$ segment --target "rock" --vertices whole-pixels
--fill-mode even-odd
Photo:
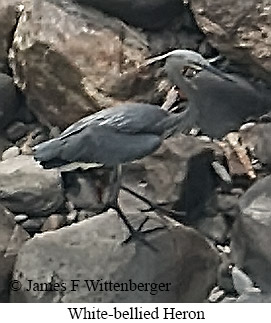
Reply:
[[[271,267],[271,254],[270,250],[271,238],[271,182],[271,176],[268,176],[254,183],[240,199],[241,214],[237,218],[233,226],[231,245],[233,262],[240,268],[244,270],[255,283],[260,287],[263,292],[267,292],[271,291],[271,279],[270,275]]]
[[[93,169],[83,171],[79,170],[68,172],[62,173],[62,176],[64,184],[66,198],[73,204],[74,208],[78,209],[82,209],[93,212],[100,212],[104,209],[105,205],[106,199],[105,195],[107,195],[109,189],[109,180],[110,170],[97,170]]]
[[[115,16],[128,23],[134,26],[150,30],[159,30],[167,26],[172,24],[173,19],[181,16],[184,9],[183,2],[176,0],[138,0],[140,1],[129,0],[77,0],[77,2],[84,5],[88,5],[92,6],[109,14],[110,15]]]
[[[110,107],[124,101],[137,101],[156,102],[158,94],[153,91],[156,87],[152,73],[146,68],[138,68],[150,54],[145,36],[136,30],[132,29],[116,19],[110,18],[92,8],[84,9],[74,5],[68,1],[62,2],[46,1],[33,1],[20,17],[14,38],[13,47],[10,53],[10,63],[13,70],[16,83],[26,95],[28,106],[43,124],[57,126],[63,129],[80,118],[106,107]]]
[[[47,218],[45,217],[40,217],[36,218],[30,218],[23,222],[21,225],[27,232],[31,233],[35,233],[41,231],[41,228],[45,222]]]
[[[22,302],[142,302],[201,302],[206,298],[214,283],[218,264],[218,256],[216,252],[198,233],[175,222],[171,222],[169,228],[150,233],[146,236],[147,240],[157,251],[137,241],[126,244],[120,243],[127,237],[128,231],[121,223],[114,212],[109,212],[52,232],[38,234],[25,244],[18,257],[14,272],[14,279],[18,279],[23,286],[20,291],[12,293],[11,301]],[[116,291],[100,292],[88,291],[84,280],[99,282],[112,281],[112,283],[129,283],[129,280],[135,283],[168,283],[169,291],[152,292],[148,291]],[[63,290],[46,292],[38,291],[25,291],[30,279],[36,283],[48,282],[64,285]],[[145,228],[161,227],[161,219],[152,216]],[[135,227],[145,218],[140,214],[134,214],[128,217]],[[72,291],[71,280],[78,280],[76,291]]]
[[[11,277],[13,267],[15,259],[15,256],[6,256],[5,254],[11,238],[13,234],[13,230],[16,224],[13,219],[13,215],[6,209],[0,204],[0,302],[7,302],[9,295],[9,281]]]
[[[53,231],[58,229],[62,227],[66,222],[66,220],[64,216],[60,214],[52,214],[46,219],[41,228],[42,233],[43,232],[48,231]]]
[[[268,124],[259,124],[239,132],[242,139],[244,146],[248,147],[251,152],[255,158],[257,158],[260,162],[264,164],[269,165],[271,164],[271,138],[270,140],[271,132],[271,123],[266,123]]]
[[[248,291],[253,289],[254,288],[253,285],[254,285],[250,278],[241,270],[237,267],[235,265],[232,269],[232,275],[234,287],[240,296],[241,295]]]
[[[205,236],[211,239],[217,243],[224,244],[227,238],[227,236],[229,229],[228,225],[225,219],[222,215],[219,214],[211,218],[210,216],[205,218],[199,219],[195,225],[193,227],[197,228],[197,230]]]
[[[64,199],[61,184],[61,177],[57,170],[45,170],[34,161],[33,157],[21,155],[17,157],[0,162],[0,176],[1,180],[0,193],[0,199],[1,203],[13,212],[20,213],[25,213],[32,216],[44,216],[50,214],[58,209],[62,204]]]
[[[19,101],[18,94],[16,90],[15,86],[13,83],[13,79],[9,76],[5,74],[0,73],[0,99],[1,97],[0,104],[0,131],[4,129],[15,117],[16,116],[16,112],[19,106]]]
[[[17,146],[13,146],[4,151],[2,155],[2,159],[3,161],[8,159],[16,157],[20,155],[20,150]]]
[[[19,225],[16,225],[14,229],[5,253],[5,257],[10,256],[16,256],[21,247],[30,237],[28,233]]]
[[[245,72],[249,71],[254,75],[264,78],[268,82],[270,82],[271,62],[270,58],[271,46],[270,38],[271,30],[271,9],[269,1],[262,0],[248,1],[239,0],[235,1],[231,0],[227,0],[222,3],[215,0],[208,0],[204,1],[198,0],[191,0],[190,3],[198,25],[207,36],[212,45],[218,49],[222,53],[233,60],[241,63],[242,67]]]
[[[14,218],[15,222],[18,223],[25,221],[29,218],[28,215],[24,214],[18,214],[20,215],[16,215]]]
[[[124,166],[123,184],[153,201],[160,203],[164,203],[168,209],[173,208],[178,211],[183,211],[187,212],[186,220],[190,220],[204,216],[205,208],[208,201],[212,198],[217,182],[211,163],[214,158],[214,152],[219,153],[219,148],[214,144],[206,143],[190,136],[185,136],[180,134],[166,140],[162,145],[155,153],[140,160]]]
[[[25,1],[21,0],[1,0],[0,5],[0,71],[5,73],[9,71],[8,62],[8,51],[11,46],[15,26],[20,12],[23,8],[22,3]]]
[[[28,127],[22,122],[21,121],[17,121],[13,123],[6,129],[6,133],[7,137],[9,140],[14,142],[20,139],[25,136],[28,131]]]

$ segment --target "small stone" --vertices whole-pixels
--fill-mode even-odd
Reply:
[[[14,219],[16,223],[20,223],[24,221],[28,220],[29,216],[28,218],[28,215],[24,214],[18,214],[20,215],[16,215],[14,218]]]
[[[20,121],[16,121],[7,128],[6,133],[8,139],[14,142],[21,138],[25,136],[28,130],[28,128],[24,123]]]
[[[48,231],[53,231],[58,229],[62,227],[66,222],[66,220],[64,216],[60,214],[52,214],[46,219],[41,228],[42,233],[43,232]]]
[[[3,152],[2,156],[2,160],[5,160],[16,157],[20,155],[20,150],[17,146],[13,146],[9,148]]]
[[[29,219],[22,223],[22,227],[26,230],[30,232],[36,232],[40,231],[40,230],[42,226],[46,220],[48,218],[40,217],[39,218],[35,218]]]

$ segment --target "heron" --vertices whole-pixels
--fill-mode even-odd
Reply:
[[[216,139],[220,139],[230,132],[239,129],[243,122],[250,118],[257,118],[270,111],[271,107],[271,98],[270,94],[266,88],[254,86],[242,78],[234,74],[225,73],[212,65],[215,59],[207,60],[200,54],[194,51],[185,49],[177,49],[161,55],[147,59],[144,65],[149,65],[159,61],[165,60],[165,69],[169,79],[180,90],[184,93],[187,98],[190,112],[196,120],[196,124],[204,134]]]
[[[110,187],[110,193],[107,199],[106,208],[113,208],[131,233],[125,242],[129,241],[133,238],[142,238],[142,234],[148,233],[151,230],[140,231],[147,220],[147,216],[137,230],[132,226],[121,209],[118,198],[121,182],[121,165],[127,163],[140,159],[152,153],[157,150],[165,139],[171,136],[178,131],[186,131],[192,127],[194,123],[194,117],[190,110],[186,109],[178,113],[172,113],[166,110],[162,109],[157,105],[153,105],[145,103],[125,103],[114,107],[105,109],[83,118],[71,125],[56,138],[51,139],[33,147],[34,157],[45,169],[56,168],[62,169],[70,165],[89,165],[86,167],[103,167],[112,169],[109,183]]]

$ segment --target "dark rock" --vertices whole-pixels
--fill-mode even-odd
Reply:
[[[16,224],[13,218],[14,216],[6,209],[0,204],[0,302],[7,302],[9,295],[9,282],[12,274],[13,264],[14,266],[15,256],[6,256],[6,251],[8,247],[11,237],[12,237],[14,228]]]
[[[172,20],[177,17],[181,18],[184,9],[183,2],[176,0],[136,0],[138,1],[130,0],[77,0],[77,2],[84,5],[88,5],[92,6],[109,14],[117,17],[131,25],[142,28],[150,30],[157,30],[172,24]]]
[[[263,292],[271,292],[271,278],[270,274],[271,268],[271,254],[270,250],[271,238],[271,175],[263,179],[259,180],[253,185],[247,191],[240,199],[241,214],[237,218],[234,224],[232,234],[232,241],[231,245],[233,262],[237,264],[238,267],[243,269],[256,284],[260,287]]]
[[[11,46],[13,38],[13,34],[15,26],[16,26],[17,18],[20,12],[23,8],[22,3],[25,1],[17,0],[1,0],[0,5],[0,71],[6,73],[9,71],[8,62],[8,51]]]
[[[270,82],[271,63],[270,56],[271,45],[269,36],[271,32],[271,13],[270,2],[261,0],[249,1],[238,0],[236,1],[228,0],[221,2],[214,0],[207,0],[205,1],[197,0],[190,1],[197,22],[202,30],[207,36],[212,45],[228,57],[238,62],[245,72],[249,71],[253,74],[263,78]]]
[[[229,227],[223,215],[217,214],[219,215],[217,215],[213,217],[208,217],[200,219],[197,222],[193,227],[195,228],[205,236],[220,244],[224,244],[227,238],[228,230],[229,232]]]
[[[16,112],[19,106],[19,101],[18,94],[16,90],[15,86],[13,83],[13,79],[9,76],[5,74],[0,73],[0,99],[1,97],[0,104],[0,130],[3,130],[16,116]]]
[[[82,209],[93,212],[100,212],[104,209],[105,205],[106,199],[104,198],[110,188],[108,187],[109,181],[110,170],[97,170],[92,170],[65,172],[61,174],[64,182],[65,194],[68,200],[73,204],[74,208],[78,209]]]
[[[35,232],[39,232],[41,228],[45,222],[47,218],[43,217],[39,217],[37,218],[32,218],[28,219],[21,224],[21,225],[26,231],[31,233]]]
[[[44,216],[50,214],[58,209],[58,207],[62,204],[64,199],[61,184],[61,177],[57,170],[45,170],[34,161],[33,157],[21,155],[17,157],[0,162],[0,175],[1,179],[0,194],[0,202],[12,211],[18,213],[25,213],[34,216]]]
[[[18,257],[14,272],[14,278],[21,282],[23,287],[20,291],[12,293],[11,301],[22,302],[174,302],[200,302],[205,300],[215,281],[218,259],[216,251],[195,231],[172,221],[168,228],[148,234],[146,238],[152,246],[156,248],[157,252],[138,241],[123,245],[121,242],[126,238],[128,233],[126,229],[121,223],[114,212],[109,212],[58,230],[54,232],[39,234],[25,244]],[[170,283],[169,291],[158,292],[155,296],[149,292],[133,291],[123,291],[101,292],[88,291],[84,283],[85,279],[108,281],[110,280],[114,283],[126,283],[130,279],[134,282]],[[45,293],[34,291],[24,291],[28,283],[28,279],[38,282],[48,281],[66,284],[66,290]],[[146,228],[161,227],[161,219],[153,216],[146,224]],[[138,225],[144,218],[141,214],[133,214],[129,218],[134,226]],[[75,292],[71,290],[70,279],[77,279],[81,282]]]
[[[91,8],[85,10],[66,1],[64,8],[51,1],[36,1],[27,7],[21,16],[15,33],[10,62],[16,83],[22,89],[26,96],[28,106],[42,123],[47,125],[58,126],[62,129],[84,116],[127,100],[152,102],[158,100],[154,78],[148,68],[138,68],[150,54],[145,36],[136,30],[132,29],[116,19],[110,18]]]
[[[13,123],[6,129],[6,134],[8,139],[11,141],[15,142],[19,139],[20,139],[24,136],[25,136],[28,131],[28,127],[22,122],[21,121],[17,121]]]

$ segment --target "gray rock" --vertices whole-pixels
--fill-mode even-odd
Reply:
[[[10,63],[13,70],[16,83],[26,95],[28,106],[39,120],[46,125],[58,126],[62,129],[84,116],[127,100],[151,102],[157,100],[157,94],[154,76],[150,73],[149,68],[138,68],[150,54],[145,36],[137,30],[132,29],[116,19],[110,18],[91,8],[84,10],[68,1],[61,7],[57,1],[47,1],[35,1],[29,4],[21,16],[14,36],[13,47],[10,53]]]
[[[29,129],[24,123],[20,121],[17,121],[13,123],[6,129],[6,133],[7,137],[9,140],[14,142],[20,139],[25,136]]]
[[[245,72],[249,71],[253,74],[266,79],[266,81],[270,82],[271,63],[270,56],[271,45],[270,41],[271,25],[271,11],[270,2],[265,0],[254,0],[250,1],[236,0],[238,1],[227,0],[220,2],[213,0],[191,0],[190,3],[198,25],[207,36],[212,45],[228,57],[238,62],[241,62],[240,66],[244,69]]]
[[[19,105],[19,101],[18,94],[16,90],[15,86],[13,83],[13,79],[9,76],[5,74],[0,73],[0,99],[1,97],[0,104],[0,130],[2,130],[15,118],[17,109],[18,109]]]
[[[13,230],[16,224],[11,213],[0,204],[0,302],[7,302],[9,295],[9,281],[11,276],[15,258],[14,256],[6,256],[6,251],[8,247],[11,238],[13,234]]]
[[[16,256],[18,252],[22,246],[30,237],[30,236],[20,225],[16,225],[14,229],[5,253],[5,257],[12,256]]]
[[[127,236],[128,232],[119,220],[114,212],[109,212],[49,233],[38,234],[25,244],[18,257],[14,272],[14,279],[18,279],[22,284],[23,288],[18,292],[11,294],[11,301],[22,302],[174,302],[201,302],[206,298],[215,281],[218,259],[216,251],[194,230],[172,222],[168,228],[151,233],[146,236],[147,241],[156,248],[157,252],[138,241],[134,241],[128,244],[121,243]],[[156,283],[170,283],[168,291],[161,291],[152,296],[150,291],[123,291],[101,292],[88,291],[84,280],[92,280],[111,281],[115,283],[129,283],[129,279],[135,283],[143,282]],[[39,283],[44,282],[63,284],[65,288],[60,291],[25,291],[29,283],[29,279]],[[151,220],[146,224],[146,228],[161,227],[161,219],[151,216]],[[135,227],[145,218],[137,213],[128,217]],[[76,291],[72,291],[71,280],[78,280],[78,287]]]
[[[254,285],[250,278],[241,270],[237,267],[235,265],[232,269],[232,275],[234,287],[240,296],[241,295],[248,291],[253,289],[254,287]]]
[[[31,233],[40,232],[41,230],[41,228],[45,222],[47,218],[43,217],[39,217],[37,218],[32,218],[28,219],[21,224],[21,225],[27,232]]]
[[[161,29],[165,27],[171,23],[174,18],[181,16],[184,9],[183,2],[176,0],[136,0],[138,1],[130,0],[77,0],[77,2],[84,5],[88,5],[92,6],[109,14],[117,17],[131,25],[142,28],[150,30],[154,30]]]
[[[231,245],[233,262],[236,263],[238,267],[243,269],[256,284],[260,287],[263,292],[271,292],[271,278],[270,274],[271,268],[271,252],[270,252],[271,236],[271,176],[268,176],[263,179],[259,180],[253,185],[248,190],[241,198],[240,201],[241,214],[237,218],[234,224],[232,234],[232,240]]]
[[[44,216],[50,214],[58,209],[58,207],[62,204],[64,199],[61,185],[62,185],[60,175],[57,170],[44,170],[39,164],[34,161],[33,157],[21,155],[17,157],[0,162],[0,176],[1,180],[0,193],[0,199],[1,203],[14,212],[19,213],[25,213],[34,216]]]
[[[8,159],[16,157],[20,155],[20,150],[17,146],[13,146],[4,151],[2,155],[2,159],[3,161]]]

